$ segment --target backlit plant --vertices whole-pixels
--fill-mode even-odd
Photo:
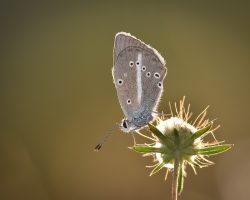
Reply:
[[[175,104],[175,112],[173,112],[170,105],[171,114],[169,118],[161,117],[157,117],[155,126],[151,123],[148,124],[152,137],[146,136],[139,132],[140,135],[154,141],[152,144],[136,144],[130,148],[139,153],[143,153],[145,156],[152,155],[156,165],[150,166],[154,169],[150,172],[150,176],[158,172],[162,169],[166,169],[166,174],[165,179],[166,179],[169,171],[173,173],[172,194],[172,200],[176,200],[183,190],[184,178],[187,174],[185,169],[187,165],[191,166],[196,175],[196,168],[206,167],[215,163],[207,159],[210,156],[222,153],[230,149],[232,145],[217,141],[213,134],[220,126],[213,127],[213,122],[206,118],[208,106],[202,113],[200,113],[193,123],[189,122],[192,115],[190,111],[190,103],[186,109],[184,106],[185,97],[180,101],[180,105]],[[209,134],[213,136],[213,142],[207,142],[203,139]]]

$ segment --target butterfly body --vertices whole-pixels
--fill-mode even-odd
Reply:
[[[128,33],[121,32],[116,34],[114,48],[114,63],[112,71],[114,83],[116,88],[119,101],[125,117],[122,121],[121,128],[124,132],[128,132],[142,128],[147,125],[147,123],[153,120],[153,115],[156,111],[159,101],[163,91],[163,82],[167,72],[165,65],[165,61],[161,55],[154,49]]]

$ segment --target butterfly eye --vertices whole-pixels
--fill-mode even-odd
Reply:
[[[130,61],[129,64],[130,67],[133,67],[134,66],[134,62],[132,61]]]
[[[157,84],[159,88],[162,88],[162,83],[160,82]]]
[[[154,72],[154,77],[158,79],[160,78],[160,74],[156,72],[155,74]]]
[[[127,124],[126,120],[123,120],[122,124],[123,128],[127,129],[128,128],[128,124]]]
[[[146,67],[144,66],[142,66],[142,71],[146,71]]]
[[[150,77],[151,75],[150,71],[149,73],[148,71],[146,74],[147,77]]]
[[[118,85],[122,85],[123,84],[123,80],[122,79],[118,79],[117,81]]]
[[[138,60],[136,63],[136,66],[139,66],[140,64],[140,62]]]
[[[127,101],[127,104],[131,104],[131,100],[129,98]]]

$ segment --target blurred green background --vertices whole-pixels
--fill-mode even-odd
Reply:
[[[115,34],[120,31],[129,32],[155,47],[167,60],[168,72],[165,84],[165,91],[159,109],[169,113],[167,103],[177,101],[185,94],[195,116],[210,104],[209,117],[218,119],[217,124],[223,125],[216,133],[218,139],[235,144],[234,148],[227,153],[212,158],[216,165],[203,169],[199,169],[197,176],[189,169],[181,199],[204,200],[246,200],[250,198],[249,181],[250,176],[249,143],[250,135],[249,128],[250,96],[249,92],[250,80],[250,28],[249,24],[250,16],[248,1],[143,1],[70,1],[66,2],[26,1],[1,1],[0,6],[0,169],[0,200],[21,199],[32,200],[129,199],[170,199],[171,183],[170,177],[165,183],[163,171],[152,177],[148,177],[150,170],[144,166],[152,163],[151,158],[143,158],[126,147],[133,145],[132,136],[121,133],[117,128],[110,140],[98,154],[92,149],[114,124],[122,119],[123,115],[119,105],[111,75],[113,42]]]

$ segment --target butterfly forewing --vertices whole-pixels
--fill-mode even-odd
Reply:
[[[136,71],[135,64],[130,62],[131,61],[135,60],[135,53],[134,48],[128,47],[126,49],[121,52],[120,53],[117,58],[113,68],[113,76],[114,80],[120,105],[127,119],[132,120],[132,116],[135,111],[139,109],[139,105],[137,101],[136,102],[137,95],[137,91],[136,84],[131,80],[136,80]],[[119,84],[119,81],[122,81],[122,84]]]

